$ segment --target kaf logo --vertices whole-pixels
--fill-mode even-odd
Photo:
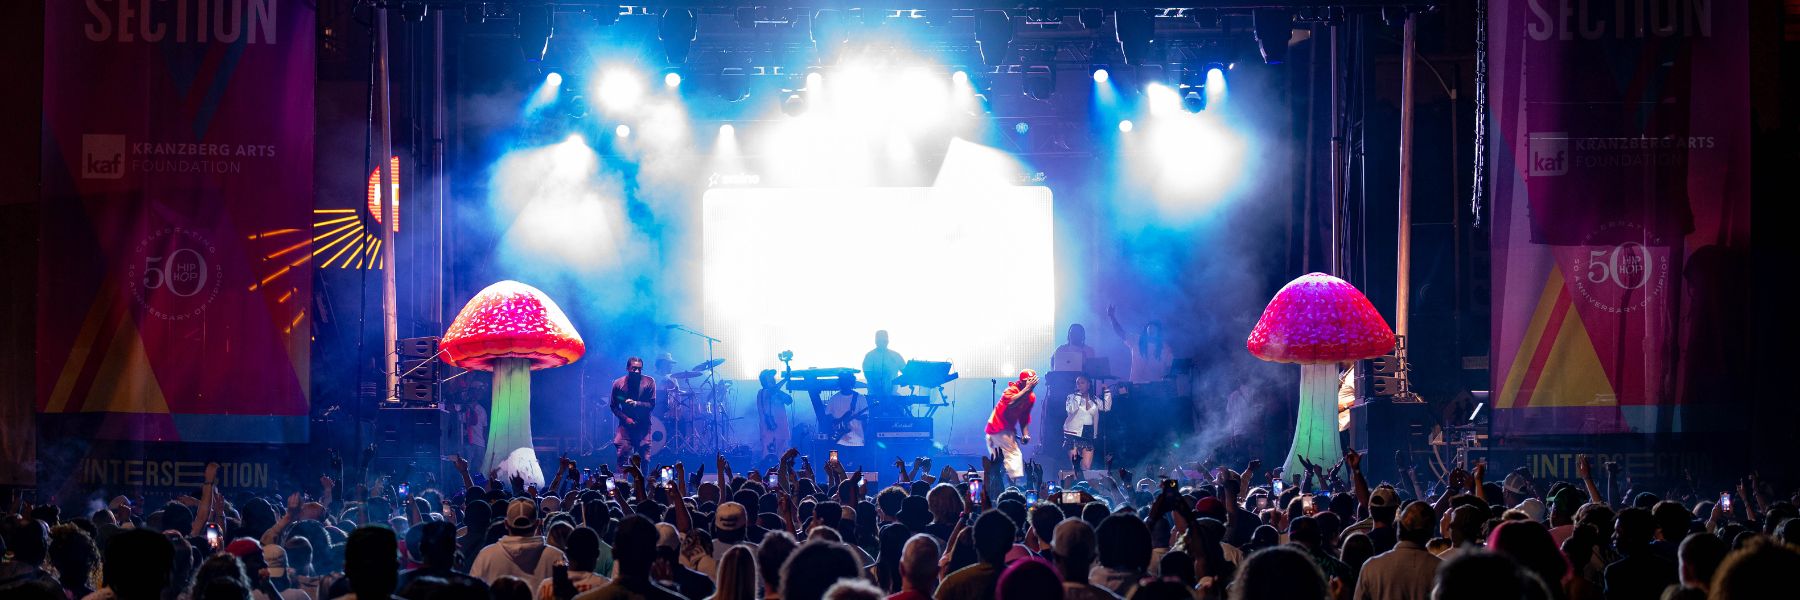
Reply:
[[[83,134],[82,139],[81,171],[83,179],[121,179],[124,175],[127,146],[126,136],[121,135],[97,134]]]
[[[1548,133],[1534,133],[1529,136],[1528,158],[1529,162],[1528,175],[1533,176],[1559,176],[1568,173],[1569,162],[1567,134],[1562,132],[1552,132]]]

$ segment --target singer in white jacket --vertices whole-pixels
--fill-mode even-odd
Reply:
[[[1112,397],[1109,389],[1103,387],[1096,393],[1092,382],[1085,376],[1078,376],[1075,381],[1076,390],[1065,398],[1067,416],[1063,425],[1065,445],[1069,452],[1069,459],[1082,471],[1089,470],[1092,465],[1100,413],[1110,411],[1112,407]]]

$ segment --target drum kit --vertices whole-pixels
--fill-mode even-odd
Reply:
[[[670,450],[678,454],[703,454],[729,451],[722,446],[731,436],[730,419],[726,414],[726,403],[732,382],[716,377],[716,369],[725,363],[725,359],[716,358],[698,364],[689,369],[668,375],[676,384],[668,397],[668,409],[662,418],[668,422],[662,444],[657,444],[653,434],[651,442],[653,453]]]

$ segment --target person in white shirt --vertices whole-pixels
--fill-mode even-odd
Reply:
[[[846,447],[859,448],[864,445],[863,425],[869,405],[868,399],[855,390],[855,377],[851,375],[844,375],[839,377],[839,391],[828,400],[827,411],[833,422],[831,426],[842,432],[837,438],[837,445]]]
[[[547,544],[544,537],[538,534],[537,505],[532,500],[521,498],[512,501],[508,506],[505,524],[509,534],[482,549],[473,563],[469,574],[491,584],[504,576],[511,575],[525,580],[530,589],[536,590],[542,581],[551,577],[553,565],[568,561],[563,551]]]
[[[1071,460],[1082,472],[1091,469],[1100,413],[1110,411],[1112,407],[1112,398],[1110,390],[1103,388],[1096,393],[1092,382],[1085,376],[1078,376],[1075,381],[1076,391],[1067,396],[1065,402],[1067,416],[1063,425],[1064,440]]]
[[[1127,335],[1116,315],[1116,310],[1110,306],[1106,314],[1115,333],[1125,344],[1129,352],[1131,360],[1129,382],[1135,384],[1154,383],[1164,381],[1170,377],[1174,358],[1172,351],[1165,340],[1160,322],[1152,321],[1146,324],[1138,335]]]

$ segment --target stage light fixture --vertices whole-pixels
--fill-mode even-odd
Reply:
[[[416,23],[423,22],[425,18],[429,15],[429,6],[423,2],[408,1],[399,3],[399,13],[404,21]]]
[[[810,34],[821,64],[829,64],[834,61],[848,38],[840,11],[833,9],[824,9],[815,12],[811,21]]]
[[[1079,11],[1079,19],[1083,27],[1088,30],[1096,30],[1101,28],[1104,24],[1105,11],[1098,8],[1086,8]]]
[[[621,124],[615,128],[615,135],[620,138],[627,138],[631,135],[632,131],[629,125]]]
[[[546,85],[551,88],[560,89],[563,81],[562,75],[558,72],[552,71],[546,75]]]
[[[590,110],[589,104],[583,95],[577,94],[566,94],[562,96],[562,110],[569,118],[579,120],[587,117]]]
[[[805,113],[807,109],[807,104],[802,95],[796,92],[789,91],[781,106],[783,113],[791,117],[797,117]]]
[[[1130,120],[1121,120],[1118,125],[1118,128],[1121,133],[1128,133],[1134,130],[1134,123]]]
[[[740,102],[748,98],[751,94],[749,76],[740,68],[728,68],[718,76],[718,83],[715,89],[717,96],[727,102]]]
[[[1097,84],[1102,84],[1107,83],[1110,79],[1108,69],[1097,67],[1092,70],[1092,79]]]
[[[1221,25],[1221,16],[1219,11],[1215,9],[1198,9],[1189,11],[1190,18],[1194,21],[1197,27],[1204,29],[1219,29]]]
[[[1293,29],[1293,14],[1286,11],[1267,9],[1253,10],[1253,26],[1255,37],[1265,64],[1280,64],[1285,62]]]
[[[975,14],[975,37],[983,63],[987,65],[995,65],[1004,62],[1008,47],[1013,38],[1012,22],[1004,10],[981,10]]]
[[[465,22],[469,24],[484,24],[489,17],[491,12],[498,12],[497,8],[485,3],[472,3],[463,5]]]
[[[672,88],[677,88],[681,85],[683,78],[679,71],[674,69],[669,69],[664,71],[663,80],[665,87]]]
[[[1207,105],[1203,87],[1186,87],[1185,92],[1182,97],[1182,105],[1184,110],[1191,113],[1197,113],[1205,110]]]
[[[735,137],[735,127],[731,124],[727,123],[719,125],[719,136],[722,138],[731,137]]]
[[[659,22],[658,29],[659,39],[663,42],[666,59],[671,64],[682,64],[686,62],[697,33],[697,21],[693,11],[682,9],[670,9],[664,11]]]
[[[962,70],[958,70],[952,73],[952,83],[956,85],[970,85],[968,73]]]
[[[621,14],[617,6],[602,6],[583,11],[594,21],[596,26],[605,27],[615,24],[619,19]]]
[[[550,6],[543,5],[520,7],[518,11],[518,18],[514,33],[525,59],[530,62],[538,62],[542,60],[547,50],[549,41],[554,35],[554,15]]]
[[[1030,128],[1029,122],[1021,121],[1016,123],[1014,127],[1015,132],[1021,135],[1029,134]]]
[[[1022,91],[1026,96],[1035,100],[1048,102],[1055,93],[1055,70],[1049,66],[1033,66],[1028,68],[1022,79]]]
[[[1118,42],[1123,56],[1128,64],[1136,65],[1148,62],[1151,56],[1155,26],[1154,22],[1155,18],[1149,10],[1123,10],[1114,12],[1114,25]]]

